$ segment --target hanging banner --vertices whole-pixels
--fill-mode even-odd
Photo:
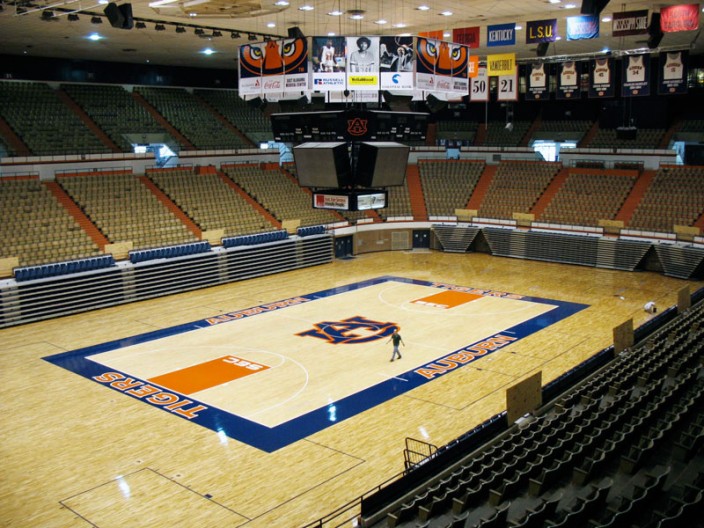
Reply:
[[[476,76],[470,79],[470,102],[489,102],[489,79],[486,67],[480,66]]]
[[[452,30],[452,40],[456,43],[465,45],[471,48],[478,48],[480,44],[480,26],[475,27],[463,28],[456,28]]]
[[[660,21],[661,29],[664,33],[671,32],[691,31],[699,28],[699,4],[689,4],[687,5],[678,5],[662,7],[660,10]]]
[[[463,45],[452,43],[446,43],[448,46],[448,56],[450,63],[450,75],[451,83],[449,92],[464,95],[468,94],[469,84],[469,48]],[[440,68],[443,64],[439,62]]]
[[[526,44],[540,43],[547,42],[552,42],[556,41],[558,34],[557,19],[545,20],[531,21],[527,22],[526,40]]]
[[[636,96],[645,96],[650,95],[650,85],[649,81],[650,75],[650,55],[633,55],[622,58],[621,64],[622,66],[622,84],[621,97]]]
[[[545,63],[539,62],[528,64],[526,75],[527,79],[526,87],[525,100],[530,101],[544,100],[549,95],[549,77],[546,70],[548,66]]]
[[[507,75],[516,73],[515,53],[508,53],[504,54],[495,54],[487,56],[487,75],[492,76]]]
[[[453,56],[452,58],[453,49],[450,44],[450,43],[443,41],[437,41],[438,51],[435,73],[435,90],[443,92],[452,92]],[[464,65],[466,68],[466,54],[464,57]],[[466,71],[465,69],[464,75],[466,75]]]
[[[262,95],[264,90],[263,75],[263,61],[265,53],[265,43],[260,43],[248,44],[240,47],[239,52],[239,81],[238,88],[241,95]],[[277,91],[281,91],[282,81],[280,78]]]
[[[599,17],[596,15],[583,15],[581,16],[567,17],[566,22],[566,37],[568,41],[575,40],[581,40],[594,39],[599,37]]]
[[[639,35],[648,33],[648,10],[637,10],[639,11],[619,12],[613,13],[612,18],[612,36],[615,37]]]
[[[433,31],[420,32],[417,34],[421,37],[423,37],[427,39],[438,40],[442,40],[444,31],[442,30],[431,30]]]
[[[479,67],[479,57],[475,55],[475,56],[470,55],[468,59],[468,77],[473,78],[478,75]]]
[[[516,41],[515,36],[515,23],[510,23],[506,24],[494,25],[487,26],[487,46],[490,47],[498,46],[515,45]]]
[[[558,69],[556,93],[556,98],[561,100],[568,99],[578,98],[580,94],[579,89],[580,76],[579,73],[579,67],[580,63],[573,61],[568,61],[558,64]]]
[[[347,80],[347,88],[350,90],[361,91],[375,91],[379,89],[379,37],[373,37],[362,36],[360,37],[346,37],[347,55],[346,66]]]
[[[687,51],[678,51],[674,52],[659,53],[660,74],[659,83],[659,94],[683,94],[687,93],[687,81],[686,83],[688,55]]]
[[[382,90],[397,90],[412,91],[414,88],[414,66],[413,37],[383,36],[380,39],[380,85]]]
[[[307,41],[304,37],[294,39],[273,40],[261,43],[249,44],[241,46],[239,52],[239,89],[241,95],[260,95],[268,93],[297,92],[310,90],[308,78],[308,52]]]
[[[308,42],[306,38],[292,38],[280,40],[279,50],[284,74],[284,92],[293,92],[310,91],[308,63],[309,65],[308,48]]]
[[[312,37],[311,61],[312,65],[312,80],[313,90],[322,92],[337,91],[344,91],[346,87],[345,37]]]
[[[589,98],[608,98],[614,96],[613,61],[611,58],[600,58],[590,61],[590,82],[588,94]]]
[[[416,70],[415,81],[416,89],[430,91],[435,90],[435,74],[440,47],[439,46],[439,41],[419,36],[416,40]]]
[[[498,76],[497,81],[497,101],[518,101],[518,74],[517,69],[513,74]]]

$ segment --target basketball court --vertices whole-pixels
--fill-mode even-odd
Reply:
[[[163,410],[266,451],[272,451],[397,396],[485,356],[584,309],[585,305],[456,285],[385,276],[286,299],[166,329],[44,358],[48,361]],[[390,362],[389,336],[398,328],[404,337],[403,360]]]

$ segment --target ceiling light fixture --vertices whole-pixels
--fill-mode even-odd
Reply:
[[[314,7],[310,5],[304,5],[298,8],[298,9],[302,11],[310,11],[314,10]]]
[[[231,38],[233,39],[237,39],[241,38],[241,34],[239,32],[235,31],[234,31],[232,32],[231,33]]]
[[[200,36],[206,35],[203,29],[201,28],[197,28],[194,30],[194,34]]]
[[[144,29],[147,27],[145,23],[140,21],[138,21],[135,23],[135,27],[138,29]]]
[[[53,19],[54,15],[53,11],[46,9],[47,10],[43,10],[41,15],[41,19],[45,21],[49,21]]]
[[[439,13],[442,16],[452,16],[453,14],[453,12],[451,11],[443,11]]]
[[[422,11],[426,11],[430,10],[430,7],[426,5],[421,5],[417,7],[416,10]]]
[[[177,26],[175,30],[176,33],[186,33],[186,28],[182,26]]]
[[[222,37],[222,35],[221,31],[217,30],[213,30],[212,35],[214,37]]]
[[[257,41],[258,39],[257,35],[253,34],[248,34],[248,40],[251,41]]]
[[[93,16],[91,19],[91,23],[96,24],[102,24],[102,18],[98,16]]]
[[[70,13],[67,15],[67,19],[70,21],[79,21],[79,17],[78,14],[74,13]]]
[[[338,10],[336,10],[326,13],[330,16],[340,16],[344,14],[342,11]]]
[[[164,25],[162,24],[156,24],[154,29],[157,31],[164,31],[166,29]]]

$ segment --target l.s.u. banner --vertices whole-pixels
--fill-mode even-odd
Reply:
[[[260,95],[268,93],[275,93],[298,92],[310,90],[308,70],[308,48],[307,39],[303,38],[272,40],[264,42],[242,45],[239,50],[239,89],[241,95]]]

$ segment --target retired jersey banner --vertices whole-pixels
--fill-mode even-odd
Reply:
[[[567,17],[566,22],[566,37],[568,41],[575,40],[579,40],[594,39],[599,37],[599,17],[596,15],[583,15],[581,16]]]
[[[613,74],[613,60],[610,58],[600,58],[590,61],[590,81],[588,95],[591,98],[605,98],[614,97],[615,90],[614,88],[615,84]]]
[[[687,5],[678,5],[663,7],[660,10],[660,20],[661,30],[666,33],[671,32],[691,31],[699,28],[699,4],[689,4]]]
[[[478,48],[480,44],[480,26],[475,27],[463,28],[456,28],[452,30],[452,40],[456,43],[465,45],[471,48]]]
[[[489,79],[486,67],[480,66],[476,76],[470,79],[470,102],[489,102]]]
[[[640,35],[648,33],[648,10],[639,10],[637,11],[621,12],[613,13],[612,18],[612,37]]]
[[[383,36],[380,39],[380,82],[381,90],[399,90],[412,91],[414,88],[414,75],[415,55],[413,49],[413,37]]]
[[[320,92],[343,91],[346,89],[346,76],[345,37],[319,37],[312,37],[311,61],[312,65],[312,79],[313,89]]]
[[[516,73],[516,53],[507,53],[505,54],[495,54],[487,56],[487,75],[490,76],[511,75]]]
[[[379,37],[369,36],[371,37],[363,36],[359,37],[346,37],[347,54],[346,67],[348,89],[358,91],[377,91],[379,87]]]
[[[527,78],[525,100],[530,101],[541,101],[545,99],[549,96],[549,77],[547,69],[548,65],[542,62],[536,62],[527,65]]]
[[[526,40],[526,44],[550,42],[556,41],[558,34],[557,19],[545,20],[531,21],[527,22]]]
[[[622,88],[621,97],[638,96],[646,96],[650,95],[650,54],[643,55],[632,55],[622,58],[622,80],[621,84]]]
[[[578,98],[580,94],[579,90],[580,76],[579,68],[580,64],[579,62],[571,61],[567,61],[558,64],[558,70],[556,96],[557,99],[571,99]]]
[[[515,23],[510,23],[506,24],[494,25],[487,26],[487,46],[490,47],[500,46],[515,45],[516,41],[515,36]]]
[[[516,70],[513,74],[498,76],[497,81],[497,101],[518,101],[518,71]]]
[[[659,93],[664,95],[667,94],[683,94],[687,93],[687,84],[686,80],[687,74],[687,64],[688,56],[687,51],[678,51],[674,52],[659,53],[660,74],[659,81]]]

